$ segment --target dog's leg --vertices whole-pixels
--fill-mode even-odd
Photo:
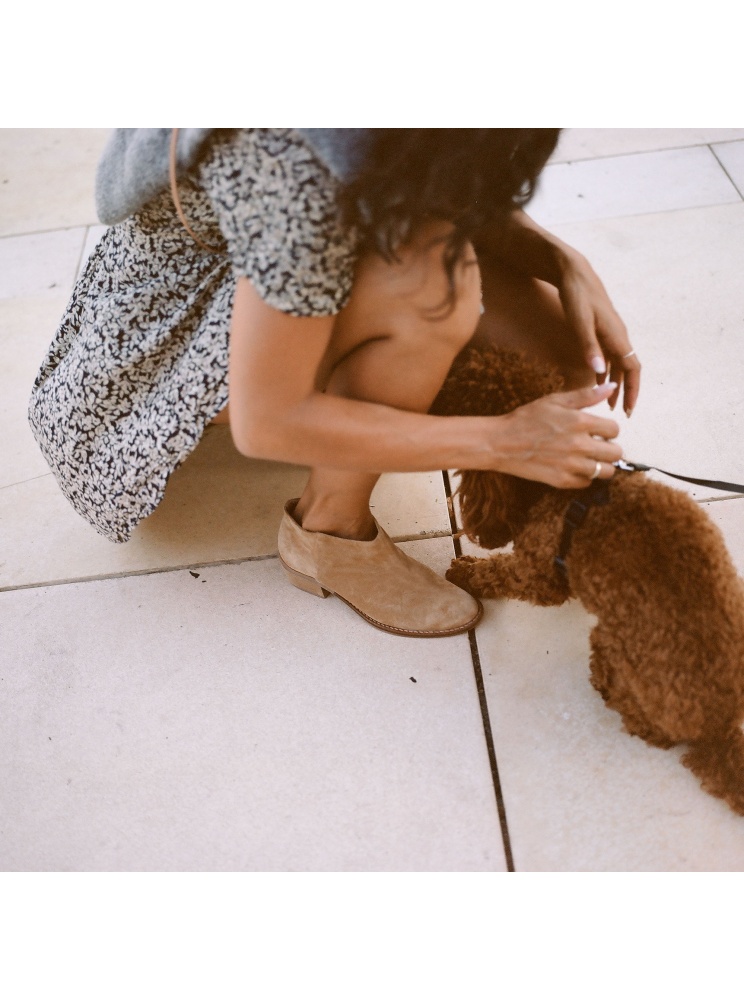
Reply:
[[[560,605],[569,598],[568,585],[551,570],[546,574],[543,565],[537,566],[516,552],[511,554],[498,554],[485,558],[464,556],[454,560],[446,575],[447,579],[475,596],[487,598],[517,599],[542,606]]]
[[[617,711],[621,716],[624,729],[630,734],[638,736],[650,745],[665,749],[672,747],[676,742],[660,729],[651,724],[641,708],[628,680],[632,673],[633,668],[621,658],[610,636],[606,636],[601,625],[596,625],[590,636],[590,680],[593,687],[600,693],[607,707]]]

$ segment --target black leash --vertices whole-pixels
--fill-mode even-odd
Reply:
[[[744,494],[744,485],[722,481],[711,480],[688,477],[672,473],[657,467],[651,467],[640,463],[621,460],[613,464],[618,468],[624,471],[638,471],[643,472],[652,471],[657,471],[673,478],[693,484],[720,490]]]
[[[567,569],[565,560],[570,550],[574,533],[583,523],[591,507],[606,505],[610,500],[608,480],[596,480],[582,493],[582,500],[572,500],[566,511],[558,553],[555,558],[555,565],[564,577],[568,577]],[[657,471],[676,479],[694,484],[719,490],[744,494],[744,485],[720,481],[686,477],[640,463],[620,460],[614,464],[618,469],[628,472],[638,472]]]

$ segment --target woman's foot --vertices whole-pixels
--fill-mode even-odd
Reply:
[[[373,518],[374,536],[368,540],[341,537],[327,533],[307,530],[294,518],[298,500],[290,500],[286,505],[279,535],[279,555],[289,579],[295,586],[321,597],[335,594],[358,614],[375,627],[401,636],[422,637],[442,637],[460,634],[474,627],[483,615],[481,603],[401,551]]]

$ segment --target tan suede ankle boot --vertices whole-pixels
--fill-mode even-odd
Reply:
[[[372,541],[360,541],[304,530],[293,518],[297,498],[287,502],[279,533],[279,554],[290,583],[321,598],[333,593],[373,626],[398,635],[417,637],[442,637],[456,635],[473,628],[482,617],[481,603],[398,549],[376,521],[377,535]]]

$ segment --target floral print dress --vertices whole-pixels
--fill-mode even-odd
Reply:
[[[206,252],[188,234],[178,219],[169,190],[159,194],[135,215],[108,229],[88,260],[34,384],[28,413],[32,431],[66,498],[102,534],[116,543],[128,540],[134,527],[154,510],[162,498],[169,476],[197,446],[207,424],[226,405],[230,318],[237,276],[247,276],[267,305],[295,316],[335,315],[345,305],[351,290],[356,252],[355,235],[338,221],[336,203],[338,181],[294,130],[246,129],[217,133],[199,163],[178,186],[183,208],[193,230],[217,252]]]

